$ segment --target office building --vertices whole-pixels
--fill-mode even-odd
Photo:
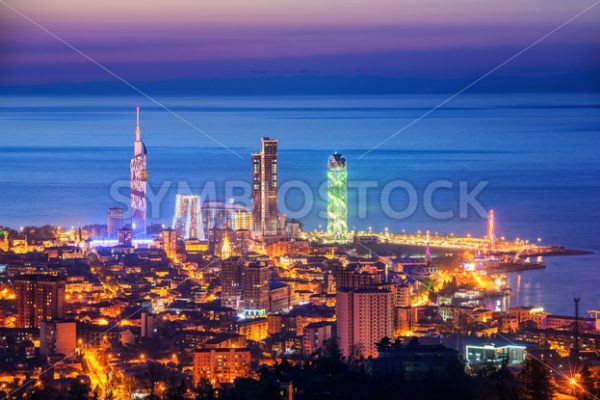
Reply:
[[[526,346],[505,341],[500,340],[495,343],[487,342],[482,342],[476,339],[468,338],[469,343],[465,344],[465,350],[464,357],[467,364],[472,367],[477,366],[488,366],[492,365],[498,367],[506,362],[508,366],[517,366],[524,362],[526,355]]]
[[[165,229],[160,233],[163,249],[167,257],[170,259],[174,259],[177,254],[177,232],[173,229]]]
[[[269,307],[269,270],[268,266],[260,264],[250,264],[242,268],[241,274],[241,298],[244,312],[246,316],[253,317],[265,315]]]
[[[213,229],[252,230],[252,213],[248,211],[248,209],[242,205],[231,202],[223,202],[211,201],[203,204],[202,211],[202,220],[203,218],[205,232],[209,232],[209,230]]]
[[[148,338],[154,336],[158,333],[158,326],[159,316],[143,311],[145,312],[141,312],[140,317],[141,337]]]
[[[232,258],[222,261],[221,272],[221,284],[222,288],[221,295],[221,304],[223,307],[227,307],[239,310],[241,306],[241,285],[242,269],[244,265],[244,259],[240,257]]]
[[[269,336],[268,329],[268,322],[267,318],[254,318],[252,319],[246,319],[240,320],[237,324],[237,334],[244,336],[248,340],[257,341],[255,342],[261,341],[265,339]]]
[[[228,229],[218,229],[214,228],[209,231],[208,250],[213,254],[218,256],[223,259],[227,258],[231,256],[235,253],[235,231]],[[222,252],[224,246],[229,248],[229,254],[227,257],[223,257]]]
[[[40,324],[40,354],[45,356],[53,354],[61,354],[67,357],[74,355],[75,353],[77,342],[77,337],[76,322],[73,320],[56,320],[52,321],[42,321]]]
[[[196,195],[186,195],[178,194],[176,197],[176,202],[175,211],[172,228],[176,231],[179,237],[185,239],[194,239],[205,240],[204,230],[204,226],[201,219],[202,214],[201,211],[200,198]]]
[[[277,235],[279,230],[278,198],[277,193],[278,184],[277,177],[278,175],[277,152],[278,141],[264,136],[261,141],[262,146],[260,153],[252,153],[252,183],[253,217],[254,231],[259,237],[264,238]]]
[[[17,313],[16,326],[19,328],[39,328],[42,321],[48,321],[64,318],[65,280],[61,277],[49,275],[33,274],[35,275],[22,275],[16,277],[14,283],[16,295],[16,309]]]
[[[113,208],[109,208],[108,210],[107,231],[107,235],[109,239],[117,239],[118,235],[118,231],[123,228],[124,224],[124,209],[119,207],[115,207]]]
[[[368,288],[360,289],[341,289],[337,291],[336,300],[336,324],[340,350],[344,357],[377,357],[378,353],[375,344],[384,337],[393,338],[393,322],[392,313],[394,300],[392,292],[382,289]]]
[[[347,180],[347,163],[345,157],[336,152],[329,157],[327,169],[327,209],[328,221],[327,230],[330,237],[335,240],[340,241],[346,241],[348,229],[347,226],[348,199]]]
[[[130,174],[131,176],[130,187],[131,226],[133,237],[143,237],[146,233],[146,211],[147,207],[146,198],[146,190],[148,174],[147,171],[147,153],[146,148],[141,139],[140,118],[140,108],[136,107],[136,124],[134,148],[134,155],[130,163]]]
[[[395,295],[395,307],[409,307],[411,304],[411,286],[407,282],[403,282],[396,286]]]
[[[269,312],[274,313],[285,311],[289,311],[292,306],[292,290],[291,286],[282,282],[272,281],[269,284]]]

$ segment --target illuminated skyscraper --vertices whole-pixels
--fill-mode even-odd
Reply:
[[[263,237],[277,235],[279,226],[278,200],[277,191],[277,176],[278,172],[277,163],[277,151],[278,141],[264,136],[261,141],[262,145],[261,152],[252,154],[252,182],[253,212],[254,232]]]
[[[328,225],[327,226],[328,234],[333,238],[337,240],[342,240],[346,239],[347,231],[347,199],[348,195],[347,186],[347,166],[346,159],[340,154],[336,152],[328,158],[328,162],[327,175],[328,179],[327,202]]]
[[[134,145],[134,156],[131,160],[130,165],[131,180],[130,183],[131,223],[132,232],[134,237],[139,236],[144,236],[146,233],[146,198],[147,172],[147,153],[146,148],[141,139],[141,131],[139,122],[140,112],[140,108],[136,106],[136,126],[135,135],[136,139]]]
[[[107,234],[109,239],[116,239],[118,236],[118,231],[123,228],[123,222],[124,208],[114,207],[116,208],[108,208],[108,215]]]
[[[184,239],[188,239],[192,238],[201,240],[205,240],[204,230],[201,218],[200,198],[196,195],[184,195],[178,194],[176,197],[176,205],[173,223],[173,229],[176,231],[178,236]]]

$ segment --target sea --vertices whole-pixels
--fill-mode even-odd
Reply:
[[[133,152],[136,106],[141,106],[141,134],[148,152],[149,204],[151,222],[171,225],[176,193],[199,193],[204,200],[235,201],[248,205],[250,197],[251,153],[260,150],[260,137],[267,136],[279,139],[279,207],[302,222],[304,229],[325,229],[327,158],[336,151],[347,158],[349,190],[349,228],[378,230],[485,235],[485,210],[495,209],[497,236],[594,251],[591,255],[545,258],[547,269],[508,274],[513,291],[509,305],[536,305],[554,313],[573,314],[573,296],[581,296],[581,310],[600,309],[600,94],[505,94],[463,94],[430,113],[447,95],[235,97],[161,97],[151,100],[140,97],[0,97],[0,225],[15,227],[50,223],[67,227],[106,222],[107,207],[126,206],[130,163]],[[429,210],[447,211],[439,216]]]

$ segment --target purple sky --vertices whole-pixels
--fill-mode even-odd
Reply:
[[[173,0],[166,2],[107,0],[100,2],[84,2],[73,0],[5,0],[23,13],[104,65],[131,81],[212,80],[251,79],[300,76],[335,77],[371,76],[386,79],[432,78],[441,80],[474,79],[593,3],[589,0],[560,1],[556,0],[509,0],[492,2],[476,0],[361,0],[306,0],[295,2],[261,0],[250,2],[239,0],[219,1]],[[107,81],[113,80],[108,74],[13,11],[0,3],[0,86],[20,86]],[[600,4],[551,36],[538,46],[497,73],[498,77],[511,78],[578,76],[595,78],[600,70]]]

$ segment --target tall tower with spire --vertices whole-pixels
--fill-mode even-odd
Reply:
[[[147,207],[146,198],[147,172],[147,153],[146,148],[141,139],[140,118],[140,106],[136,107],[136,124],[134,148],[134,155],[130,163],[130,171],[131,175],[130,188],[131,224],[132,233],[135,238],[146,235],[146,211]]]

